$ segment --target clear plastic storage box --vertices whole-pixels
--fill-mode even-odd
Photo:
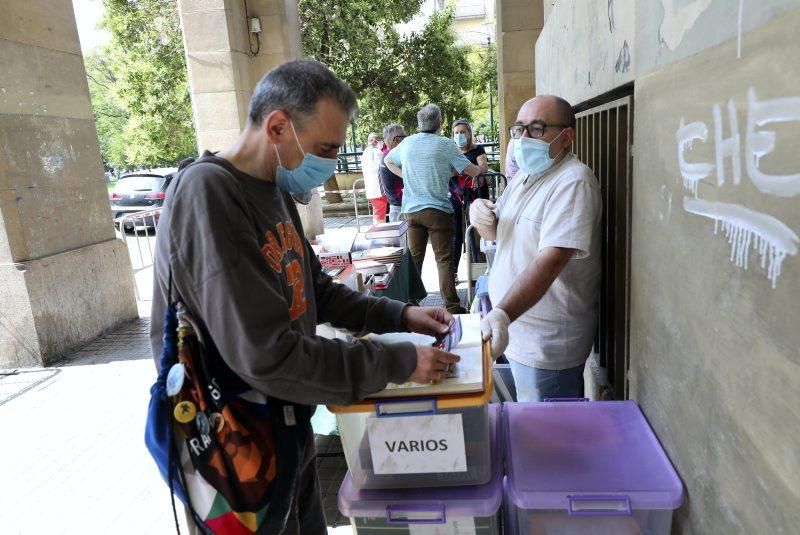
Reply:
[[[670,533],[673,510],[683,502],[683,486],[677,474],[637,405],[632,401],[602,402],[513,403],[505,404],[503,413],[508,473],[505,489],[507,532],[525,535],[624,535],[631,534],[666,535]]]
[[[502,499],[502,457],[503,449],[499,439],[500,404],[491,404],[488,409],[491,432],[491,477],[488,483],[481,485],[420,489],[382,490],[358,490],[355,486],[350,473],[346,475],[339,492],[338,499],[339,510],[349,518],[357,535],[369,535],[392,534],[399,535],[423,533],[455,533],[485,535],[495,535],[500,533],[499,512]]]
[[[484,347],[483,391],[474,393],[444,394],[431,397],[393,398],[367,400],[351,406],[330,406],[330,410],[335,414],[348,467],[355,487],[361,489],[391,489],[478,485],[487,484],[491,475],[490,438],[488,403],[492,393],[491,363]],[[449,426],[457,436],[449,444],[441,433]],[[408,454],[397,462],[387,452],[390,448],[394,452],[401,450]],[[444,452],[439,446],[450,448]]]

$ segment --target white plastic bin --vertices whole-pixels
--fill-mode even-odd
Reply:
[[[455,534],[496,535],[500,533],[499,513],[502,497],[502,448],[499,439],[500,404],[491,404],[488,411],[491,431],[491,476],[489,482],[483,485],[421,489],[381,490],[357,490],[348,471],[338,494],[338,506],[342,514],[349,517],[354,530],[358,535]]]
[[[673,510],[683,502],[683,486],[678,476],[635,402],[631,401],[597,402],[505,403],[503,412],[508,470],[506,489],[507,532],[525,535],[626,535],[631,534],[666,535],[670,533]]]
[[[373,399],[349,406],[332,406],[328,409],[336,414],[341,440],[353,483],[359,489],[391,489],[475,485],[486,484],[491,477],[490,432],[488,403],[492,393],[491,364],[486,346],[484,351],[483,391],[463,394],[447,394],[428,397]]]

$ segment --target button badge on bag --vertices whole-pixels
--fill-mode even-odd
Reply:
[[[209,420],[207,416],[203,412],[199,412],[195,419],[195,423],[197,427],[198,431],[202,435],[208,435],[211,430],[211,425]]]
[[[210,415],[209,420],[210,424],[217,433],[220,433],[224,427],[225,423],[224,418],[221,413],[215,412]]]
[[[286,426],[296,426],[296,420],[294,411],[294,407],[290,405],[285,405],[283,408],[284,421]]]
[[[181,423],[188,423],[195,419],[197,414],[197,410],[195,404],[190,401],[182,401],[175,406],[174,412],[174,416],[177,421]]]
[[[185,367],[183,363],[175,363],[170,369],[167,376],[166,385],[166,392],[168,396],[173,396],[179,393],[184,383],[186,375],[185,371]]]

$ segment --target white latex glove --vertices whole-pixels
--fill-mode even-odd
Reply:
[[[510,320],[507,314],[501,308],[493,308],[481,321],[482,340],[486,340],[491,339],[491,346],[492,358],[496,360],[504,352],[508,345],[509,338],[508,333],[508,328],[510,324]]]
[[[496,217],[493,211],[496,205],[487,199],[475,199],[470,206],[470,223],[476,227],[493,227],[496,221]]]

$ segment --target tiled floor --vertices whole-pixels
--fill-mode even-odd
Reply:
[[[44,369],[0,370],[0,534],[162,534],[175,532],[168,489],[161,479],[144,445],[143,432],[150,386],[156,377],[149,347],[149,318],[142,318],[121,327],[78,350],[58,365]],[[351,533],[348,519],[337,512],[336,497],[346,466],[338,436],[318,436],[319,472],[330,531],[340,535]],[[424,305],[442,305],[432,253],[423,270],[423,278],[430,293]],[[327,228],[353,227],[354,217],[326,218]],[[146,314],[150,305],[145,301],[139,309]],[[179,514],[180,525],[185,533],[185,519]]]

